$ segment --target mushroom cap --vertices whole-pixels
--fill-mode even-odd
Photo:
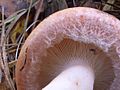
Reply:
[[[89,45],[95,48],[97,48],[98,54],[101,50],[103,56],[103,53],[105,57],[111,59],[114,68],[115,78],[111,86],[110,90],[119,90],[120,88],[120,44],[119,46],[120,38],[120,21],[116,18],[111,15],[108,14],[98,10],[92,8],[82,7],[74,7],[76,8],[71,8],[60,11],[55,13],[44,20],[34,29],[25,42],[20,53],[16,67],[16,81],[18,90],[39,90],[43,87],[40,83],[44,82],[42,80],[43,77],[39,76],[42,74],[41,72],[43,68],[41,67],[48,67],[43,65],[46,61],[44,58],[48,56],[48,51],[53,47],[57,46],[62,45],[62,42],[70,42],[68,41],[78,43],[83,43],[89,47]],[[48,63],[53,63],[49,59],[48,57]],[[90,50],[94,51],[93,49]]]

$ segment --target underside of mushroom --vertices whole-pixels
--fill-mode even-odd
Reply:
[[[21,50],[16,67],[16,82],[18,90],[120,90],[120,77],[119,72],[120,74],[120,69],[118,69],[118,62],[120,62],[119,53],[120,53],[119,49],[120,45],[119,44],[120,38],[119,33],[120,35],[120,21],[114,17],[108,14],[102,12],[95,9],[82,7],[72,8],[63,10],[56,13],[50,16],[41,22],[37,27],[30,35],[27,39]]]
[[[104,52],[92,44],[87,44],[76,42],[72,40],[66,39],[60,42],[60,43],[48,49],[47,48],[47,53],[45,57],[42,58],[43,62],[41,65],[41,75],[42,79],[39,81],[43,81],[43,86],[46,85],[57,76],[61,73],[62,73],[62,76],[61,75],[60,77],[61,81],[55,79],[54,84],[48,86],[47,89],[42,89],[45,90],[93,90],[93,86],[94,88],[94,90],[107,90],[110,86],[114,79],[114,73],[112,65],[112,61],[107,57]],[[74,68],[77,67],[76,69],[72,69],[71,71],[71,68]],[[61,79],[61,77],[65,78],[63,79]],[[80,85],[75,85],[76,83]],[[72,85],[73,83],[73,87]],[[42,83],[41,84],[42,86]],[[44,84],[45,83],[47,84]]]

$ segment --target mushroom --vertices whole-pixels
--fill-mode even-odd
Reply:
[[[98,10],[92,8],[82,7],[74,7],[76,8],[71,8],[60,11],[55,13],[44,20],[34,29],[25,42],[21,50],[16,67],[16,82],[18,90],[120,90],[120,44],[119,46],[120,40],[120,21],[116,18],[108,14]]]

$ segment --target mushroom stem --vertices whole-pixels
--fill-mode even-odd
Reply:
[[[91,68],[84,66],[75,66],[73,67],[72,67],[64,71],[60,74],[53,80],[44,88],[41,90],[93,90],[94,80],[95,79],[94,74]]]

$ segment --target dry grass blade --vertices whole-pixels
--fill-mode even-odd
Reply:
[[[28,10],[25,9],[21,9],[23,10],[20,10],[16,12],[11,15],[6,19],[4,21],[5,25],[6,24],[10,23],[15,20],[17,16],[21,15],[23,12],[23,14]],[[2,21],[0,21],[0,26],[2,26]]]
[[[28,12],[26,18],[25,25],[23,31],[23,33],[21,33],[21,38],[23,38],[19,40],[19,43],[17,48],[16,53],[15,59],[17,59],[18,55],[18,51],[21,43],[23,39],[23,43],[25,40],[25,34],[28,23],[30,13],[32,6],[32,4],[33,0],[31,0],[30,5],[28,9]]]
[[[111,10],[112,6],[107,4],[105,4],[104,8],[103,6],[103,11]],[[107,3],[114,4],[115,2],[115,0],[108,0]]]
[[[75,0],[73,0],[73,5],[76,6],[77,6]]]
[[[24,29],[24,34],[26,31],[26,30],[28,23],[30,13],[32,6],[32,4],[33,0],[31,0],[30,5],[28,9],[28,12],[26,18]]]
[[[43,6],[43,0],[38,0],[39,2],[38,1],[39,6],[36,13],[34,20],[35,21],[37,21],[38,18],[43,9],[42,10]],[[35,24],[33,27],[34,30],[35,26]]]
[[[20,18],[20,17],[26,13],[26,10],[22,12],[18,15],[16,17],[14,21],[11,22],[13,23],[11,23],[6,31],[6,37],[7,37],[16,23]]]
[[[57,2],[59,9],[60,10],[68,8],[68,6],[66,2],[66,0],[57,0]],[[74,0],[73,1],[75,6],[75,4],[76,4]]]
[[[22,45],[22,41],[24,36],[24,35],[23,33],[18,43],[18,45],[16,51],[15,57],[16,61],[18,57],[18,53],[21,43]],[[34,25],[39,21],[36,21],[32,23],[26,30],[26,32]]]
[[[12,80],[10,74],[8,65],[7,60],[7,54],[5,48],[6,50],[5,43],[6,43],[5,40],[6,42],[5,37],[5,30],[4,17],[4,7],[2,7],[2,25],[3,23],[2,28],[1,41],[1,47],[2,45],[1,50],[1,64],[3,65],[1,65],[4,72],[5,76],[6,79],[8,84],[9,84],[9,88],[12,90],[15,90],[15,88]]]
[[[11,68],[15,66],[17,62],[17,60],[12,60],[14,61],[9,62],[8,66],[10,67],[8,68]]]

